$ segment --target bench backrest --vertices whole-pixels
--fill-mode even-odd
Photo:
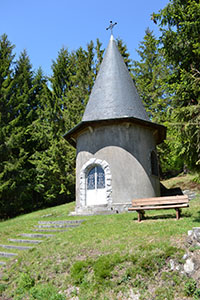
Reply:
[[[142,206],[157,205],[178,204],[187,203],[189,202],[188,197],[187,195],[179,195],[177,196],[158,197],[148,198],[136,199],[132,200],[132,206]]]

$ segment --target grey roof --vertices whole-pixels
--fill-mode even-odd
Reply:
[[[98,74],[82,119],[82,121],[88,121],[112,119],[117,118],[132,117],[146,121],[150,121],[140,98],[135,87],[132,79],[121,55],[119,51],[115,41],[112,35],[103,60]]]

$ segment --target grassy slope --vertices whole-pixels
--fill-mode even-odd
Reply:
[[[85,221],[80,227],[71,229],[64,233],[56,234],[55,238],[50,238],[41,244],[28,251],[20,252],[19,256],[8,263],[7,268],[3,270],[3,275],[1,281],[2,299],[35,299],[39,300],[90,299],[128,299],[131,290],[135,292],[140,291],[141,299],[170,299],[194,299],[184,296],[183,292],[188,280],[181,275],[168,269],[168,262],[171,256],[179,261],[184,252],[184,240],[188,230],[200,226],[200,193],[199,185],[194,185],[198,196],[190,202],[190,208],[183,210],[183,217],[176,222],[174,210],[156,211],[147,211],[147,220],[137,223],[137,213],[128,213],[112,215],[84,217]],[[68,204],[25,215],[0,223],[0,243],[8,244],[7,239],[16,237],[18,233],[27,232],[40,220],[76,219],[68,216],[68,212],[74,209],[74,203]],[[191,182],[188,176],[176,179],[176,187],[180,180],[187,187],[186,181]],[[175,179],[167,182],[168,187],[174,184]],[[41,217],[47,214],[52,214],[48,218]],[[0,251],[6,251],[1,247]],[[180,298],[175,294],[181,294]]]

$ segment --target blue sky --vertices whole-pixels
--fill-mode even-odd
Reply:
[[[156,25],[150,19],[151,12],[157,12],[165,6],[169,1],[165,0],[103,0],[99,1],[91,0],[75,0],[71,1],[67,0],[1,0],[0,11],[0,35],[6,33],[11,43],[16,45],[14,52],[18,55],[24,49],[26,49],[34,69],[37,69],[40,65],[46,75],[50,75],[52,60],[56,59],[58,52],[63,46],[68,48],[70,52],[81,46],[85,48],[86,44],[92,40],[95,41],[98,37],[105,48],[109,41],[110,33],[104,29],[109,26],[110,20],[119,24],[114,29],[114,37],[119,37],[126,43],[132,59],[137,59],[136,50],[140,41],[142,41],[146,28],[149,27],[157,36],[159,32]]]

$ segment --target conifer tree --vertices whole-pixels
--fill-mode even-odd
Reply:
[[[7,199],[4,198],[5,193],[9,188],[9,178],[7,178],[5,168],[5,163],[9,158],[9,153],[7,150],[7,136],[9,133],[9,128],[8,124],[11,119],[10,99],[12,94],[12,88],[13,82],[12,78],[13,66],[14,55],[13,53],[14,45],[12,45],[8,39],[7,35],[3,34],[0,39],[0,206],[1,208],[0,217],[5,215],[5,211],[3,207],[5,207]]]
[[[155,37],[152,31],[151,32],[147,27],[143,41],[139,43],[139,48],[137,51],[139,55],[140,61],[134,61],[134,65],[133,70],[134,77],[138,91],[144,103],[146,109],[151,119],[157,122],[162,122],[165,120],[165,116],[167,109],[170,104],[170,100],[169,96],[167,92],[167,87],[166,82],[169,71],[164,60],[161,49],[159,49],[159,41]]]
[[[5,34],[0,38],[0,168],[1,172],[3,167],[2,163],[5,158],[6,154],[5,147],[5,141],[7,133],[7,124],[10,119],[10,115],[11,113],[9,105],[10,101],[10,98],[12,94],[12,74],[13,70],[12,68],[14,56],[12,52],[14,47],[10,42]]]
[[[102,45],[102,44],[98,38],[97,38],[96,42],[95,51],[96,55],[95,66],[95,76],[96,76],[99,70],[100,65],[103,59],[103,56],[105,49],[101,49]]]
[[[130,59],[130,55],[127,48],[126,44],[124,44],[123,40],[119,38],[117,38],[117,41],[116,39],[118,49],[122,56],[127,67],[130,72],[132,71],[132,60]]]
[[[153,14],[153,18],[158,22],[162,33],[161,38],[166,59],[173,69],[169,81],[171,90],[173,106],[171,112],[171,117],[173,121],[173,125],[176,129],[180,137],[181,145],[181,149],[180,156],[190,168],[199,171],[200,159],[200,84],[199,86],[200,78],[200,38],[200,5],[199,1],[193,0],[188,1],[180,0],[172,0],[158,14]]]
[[[3,209],[1,210],[1,214],[12,216],[21,213],[35,209],[39,206],[37,202],[40,198],[40,196],[34,188],[34,179],[36,175],[36,169],[34,165],[31,161],[31,158],[38,146],[40,139],[33,138],[33,123],[38,117],[37,111],[40,106],[40,86],[39,82],[42,76],[38,74],[34,77],[29,58],[25,50],[21,54],[16,64],[13,77],[12,90],[12,94],[9,101],[9,106],[10,118],[7,123],[6,148],[5,150],[8,155],[7,156],[3,163],[3,170],[1,178],[3,182],[3,186],[1,186],[1,194],[0,196],[3,202]]]
[[[19,212],[24,210],[25,202],[30,198],[31,186],[29,183],[29,175],[30,167],[28,160],[29,150],[27,146],[27,138],[26,129],[29,122],[29,113],[31,113],[31,109],[30,105],[31,101],[30,89],[32,88],[32,75],[30,62],[26,52],[23,52],[20,57],[17,63],[13,80],[13,92],[9,103],[11,114],[11,119],[8,125],[9,130],[7,136],[6,143],[7,149],[5,150],[9,153],[8,160],[4,162],[4,174],[3,179],[7,187],[2,196],[6,199],[9,206],[10,212],[15,210]]]
[[[161,175],[168,174],[172,170],[176,171],[180,171],[183,166],[183,164],[178,154],[180,151],[180,142],[176,132],[171,124],[170,110],[171,106],[171,97],[168,83],[171,73],[171,66],[166,61],[158,39],[156,39],[152,31],[147,28],[143,41],[140,42],[138,52],[140,60],[134,62],[133,72],[136,85],[139,93],[151,120],[155,122],[160,123],[167,126],[167,139],[157,148],[161,165]],[[174,139],[175,135],[177,139]]]

